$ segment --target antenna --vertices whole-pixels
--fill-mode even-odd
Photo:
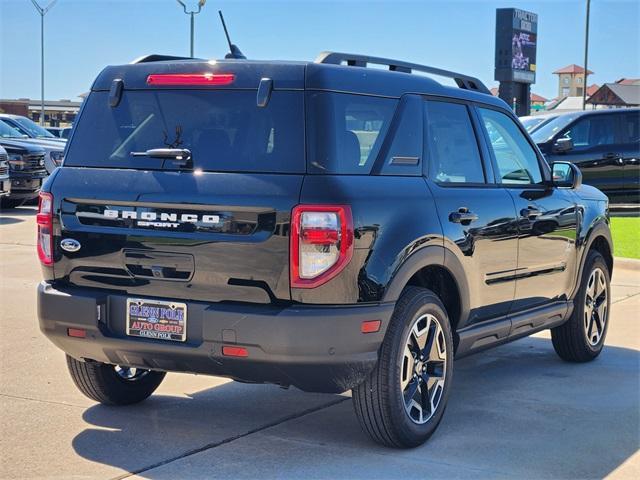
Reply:
[[[246,58],[235,44],[232,43],[229,35],[225,21],[221,9],[218,12],[224,31],[229,47],[229,53],[225,54],[225,58],[230,59],[246,59]]]

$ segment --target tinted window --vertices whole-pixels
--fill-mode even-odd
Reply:
[[[495,157],[501,182],[511,184],[535,184],[543,182],[539,163],[535,152],[517,125],[509,116],[497,111],[481,108],[479,111]]]
[[[622,128],[623,130],[622,135],[622,139],[623,143],[636,143],[640,142],[640,114],[636,113],[627,114],[623,115]]]
[[[392,118],[397,103],[395,99],[325,92],[309,92],[307,96],[307,116],[308,154],[309,172],[317,173],[369,174]]]
[[[5,138],[24,138],[27,136],[0,120],[0,137]]]
[[[572,140],[574,147],[579,148],[592,147],[602,145],[607,145],[615,143],[615,124],[617,120],[617,115],[593,115],[578,120],[560,135],[561,138],[569,138]]]
[[[520,119],[521,122],[527,131],[530,132],[533,130],[546,120],[546,118],[542,117],[534,117],[532,118]]]
[[[31,137],[38,138],[54,138],[54,136],[48,131],[28,118],[20,116],[16,116],[9,119],[13,127],[19,130],[25,134]]]
[[[552,118],[551,120],[538,128],[531,134],[532,139],[537,143],[543,143],[550,139],[558,132],[568,125],[572,121],[576,118],[577,114],[565,114]]]
[[[435,102],[426,102],[427,141],[429,154],[429,176],[435,181],[445,183],[484,183],[485,179],[477,142],[467,107],[465,105],[433,101]]]
[[[108,92],[91,92],[65,158],[65,166],[115,167],[157,169],[168,168],[172,162],[144,157],[134,157],[131,153],[156,148],[185,148],[191,151],[195,168],[212,171],[263,172],[305,172],[302,92],[274,91],[267,106],[263,108],[256,107],[256,91],[147,90],[143,91],[126,91],[117,107],[111,108],[108,103]]]

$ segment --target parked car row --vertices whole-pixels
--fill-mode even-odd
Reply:
[[[66,143],[65,139],[55,137],[49,132],[29,119],[18,115],[0,114],[0,180],[2,187],[0,191],[0,200],[2,208],[13,208],[36,198],[44,181],[62,162]],[[7,168],[3,170],[2,164],[3,154],[6,158]],[[9,179],[4,180],[7,174]]]
[[[611,203],[640,204],[640,108],[628,109],[592,110],[562,114],[553,114],[525,117],[520,119],[550,164],[556,161],[569,161],[579,167],[583,174],[583,182],[598,188],[608,196]]]

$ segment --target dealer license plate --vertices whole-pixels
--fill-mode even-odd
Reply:
[[[138,299],[127,299],[127,310],[126,315],[127,335],[161,340],[176,341],[186,341],[187,304],[178,302]]]

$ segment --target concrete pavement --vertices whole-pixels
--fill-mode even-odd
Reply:
[[[447,412],[437,433],[425,446],[409,451],[388,450],[371,443],[358,427],[348,396],[307,394],[265,385],[244,385],[217,378],[170,373],[155,395],[141,405],[121,408],[103,407],[81,396],[67,374],[64,356],[39,333],[35,311],[35,285],[41,276],[34,250],[34,208],[22,208],[3,212],[0,218],[0,333],[0,478],[9,478],[247,478],[397,478],[401,477],[464,478],[640,478],[640,325],[640,272],[618,268],[614,275],[612,317],[604,353],[593,363],[577,365],[560,362],[545,333],[455,362],[454,383]]]

